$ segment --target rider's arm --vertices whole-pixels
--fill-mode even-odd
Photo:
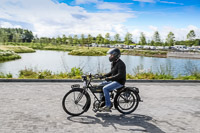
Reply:
[[[112,71],[111,71],[108,73],[103,75],[103,76],[108,77],[110,77],[112,75]]]
[[[126,73],[126,69],[124,64],[119,64],[117,68],[118,70],[117,69],[118,73],[117,74],[112,76],[107,79],[108,81],[111,80],[109,81],[114,81],[120,79],[122,76],[123,78],[125,73],[126,75],[125,71]]]

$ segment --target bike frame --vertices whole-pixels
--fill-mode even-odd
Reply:
[[[94,92],[92,92],[91,88],[93,87],[91,83],[92,79],[92,75],[90,73],[89,78],[89,80],[87,80],[87,76],[82,76],[83,80],[83,84],[84,86],[83,87],[84,91],[87,91],[88,88],[90,91],[97,100],[98,102],[102,102],[101,101]],[[101,94],[103,93],[98,93]]]

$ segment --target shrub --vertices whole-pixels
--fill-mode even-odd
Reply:
[[[8,73],[9,74],[5,74],[1,72],[0,73],[0,78],[12,78],[13,77],[12,74]]]
[[[34,69],[32,69],[28,68],[30,69],[20,70],[19,74],[19,78],[22,78],[25,79],[23,78],[27,79],[25,78],[30,79],[37,79],[38,75],[38,73],[34,71],[32,70]]]
[[[67,72],[67,76],[71,78],[74,77],[79,77],[84,74],[83,73],[83,72],[81,68],[79,66],[78,68],[74,67],[70,69],[72,70],[68,73]]]

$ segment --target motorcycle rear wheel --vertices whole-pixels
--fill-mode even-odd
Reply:
[[[114,105],[115,107],[120,113],[125,114],[129,114],[133,112],[137,109],[139,103],[139,99],[138,92],[137,94],[134,90],[128,89],[124,89],[126,90],[123,90],[117,93],[114,99]]]

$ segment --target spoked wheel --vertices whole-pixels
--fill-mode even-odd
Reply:
[[[89,94],[82,89],[72,89],[74,90],[70,90],[63,98],[62,104],[64,111],[68,114],[73,116],[77,116],[82,114],[88,110],[91,102]]]
[[[139,103],[139,98],[137,93],[132,90],[128,89],[126,90],[124,90],[116,94],[118,95],[115,96],[114,103],[115,107],[120,113],[125,114],[129,114],[133,112],[134,112],[137,107]]]

